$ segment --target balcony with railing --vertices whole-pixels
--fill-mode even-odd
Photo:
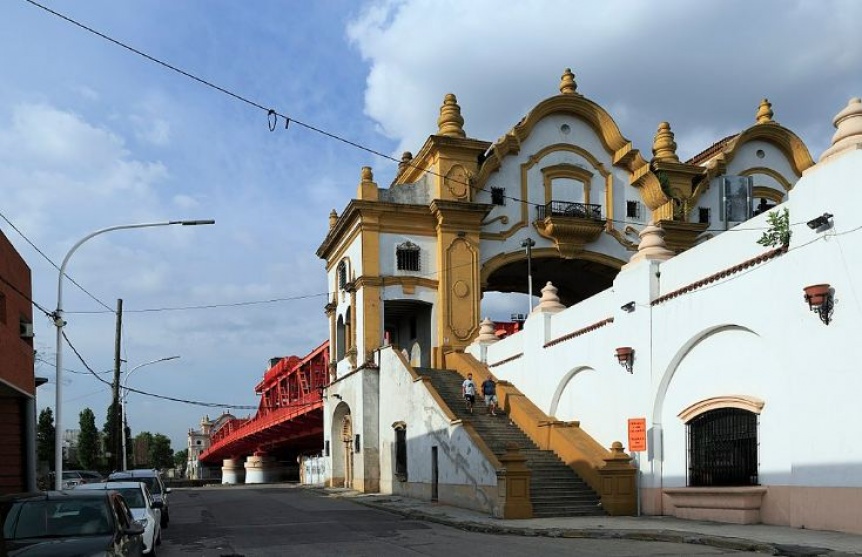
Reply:
[[[534,226],[540,235],[554,241],[561,256],[568,259],[576,258],[583,250],[586,244],[596,240],[607,224],[602,215],[602,205],[557,200],[553,200],[544,205],[537,206],[537,218],[534,222]]]
[[[549,217],[572,217],[599,220],[602,220],[602,205],[565,201],[553,200],[545,205],[537,206],[537,215],[538,219],[543,220]]]

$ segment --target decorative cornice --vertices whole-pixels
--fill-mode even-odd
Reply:
[[[563,335],[545,343],[542,348],[548,348],[596,330],[614,322],[614,317],[610,317],[596,323],[570,333]]]
[[[691,405],[678,414],[678,417],[685,423],[709,411],[722,408],[735,408],[748,411],[759,415],[766,403],[762,400],[754,397],[743,395],[724,395],[703,400]]]
[[[669,300],[690,292],[719,280],[723,279],[746,269],[765,262],[781,255],[787,252],[788,248],[784,246],[766,252],[760,255],[706,277],[655,299],[650,303],[653,307]]]
[[[494,367],[500,366],[523,357],[524,353],[520,353],[510,357],[488,365],[489,368]]]

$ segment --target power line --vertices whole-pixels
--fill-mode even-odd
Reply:
[[[245,409],[257,409],[259,406],[239,405],[234,405],[199,401],[184,399],[162,395],[152,393],[128,387],[124,387],[126,391],[133,392],[143,395],[159,399],[199,406],[218,408]],[[99,380],[103,384],[111,386],[114,385],[109,381],[107,381],[91,368],[77,349],[70,340],[63,329],[62,335],[68,345],[92,376]]]
[[[291,122],[311,131],[369,153],[400,165],[406,165],[441,178],[446,178],[456,183],[466,186],[475,191],[490,193],[488,189],[474,184],[469,180],[465,181],[455,180],[431,169],[422,167],[410,161],[402,160],[357,142],[281,113],[274,109],[266,107],[259,103],[180,68],[144,52],[61,13],[51,9],[33,0],[23,0],[29,3],[107,41],[142,57],[163,67],[260,110],[266,112],[270,131],[274,131],[278,124],[279,117],[284,120],[286,130]],[[536,206],[545,206],[545,204],[535,203],[528,200],[504,194],[501,197],[520,203]],[[634,222],[612,219],[605,219],[614,222],[624,224],[639,224]],[[708,229],[703,231],[724,232],[728,230],[716,229]]]
[[[0,211],[0,217],[8,224],[38,253],[56,269],[60,272],[60,267],[37,246],[13,223]],[[110,310],[111,308],[82,286],[67,273],[64,272],[64,276],[92,299],[104,307]]]
[[[53,313],[49,311],[35,301],[24,293],[16,286],[0,274],[0,280],[12,289],[12,290],[38,309],[44,313],[47,317],[53,317]]]

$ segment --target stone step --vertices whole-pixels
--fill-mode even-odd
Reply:
[[[457,372],[424,368],[415,368],[418,373],[429,378],[431,384],[456,417],[470,424],[491,450],[498,455],[503,455],[510,443],[516,444],[527,459],[526,463],[531,470],[531,498],[535,517],[604,515],[596,494],[575,472],[551,451],[539,449],[533,441],[498,408],[496,417],[489,415],[481,393],[477,397],[472,414],[466,409],[461,390],[462,378]]]

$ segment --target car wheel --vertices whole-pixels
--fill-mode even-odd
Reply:
[[[162,541],[161,529],[160,529],[156,540],[155,545],[161,545]]]

